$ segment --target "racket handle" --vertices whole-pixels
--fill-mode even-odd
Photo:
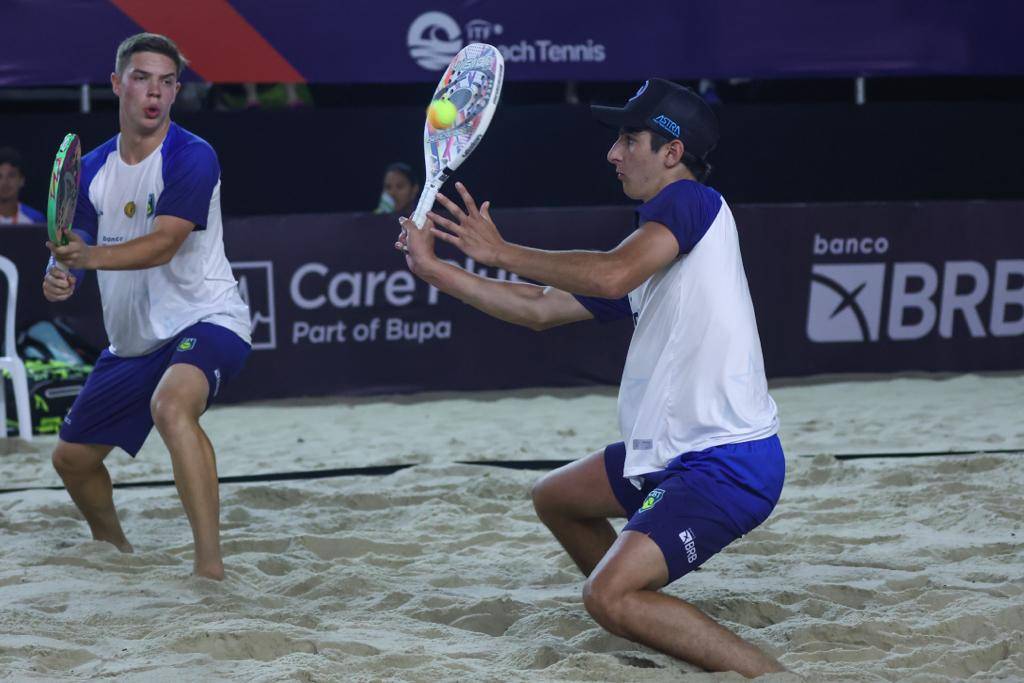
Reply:
[[[65,273],[69,273],[69,269],[66,265],[56,260],[51,254],[47,270],[55,268]]]
[[[416,207],[410,219],[418,229],[422,229],[426,219],[426,213],[432,209],[437,194],[447,178],[447,174],[442,174],[430,179],[426,184],[421,194]]]

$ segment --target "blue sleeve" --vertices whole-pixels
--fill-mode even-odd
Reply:
[[[705,234],[721,209],[721,196],[714,190],[696,182],[683,180],[668,185],[657,195],[637,209],[638,224],[653,221],[665,225],[677,239],[680,254],[689,253]]]
[[[40,212],[24,204],[19,204],[21,212],[34,223],[41,224],[45,224],[47,221],[45,216]]]
[[[198,140],[185,145],[174,152],[164,163],[164,188],[161,193],[154,212],[156,216],[165,215],[177,217],[194,223],[198,231],[206,228],[213,192],[220,178],[220,168],[216,154],[212,148],[203,141]]]
[[[632,313],[627,296],[619,299],[608,299],[578,295],[572,295],[600,322],[605,323],[632,316]]]
[[[95,207],[89,198],[89,185],[95,176],[95,172],[91,173],[83,172],[80,178],[79,192],[74,217],[72,221],[72,230],[80,235],[87,244],[95,245],[98,233],[98,215]]]

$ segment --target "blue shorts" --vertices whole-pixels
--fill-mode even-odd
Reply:
[[[623,476],[626,450],[622,442],[610,445],[605,450],[604,458],[607,475],[615,496],[626,511],[629,520],[623,530],[643,532],[658,545],[666,560],[670,583],[695,569],[730,543],[760,525],[774,509],[782,490],[785,473],[785,459],[778,436],[772,436],[765,439],[719,446],[696,452],[685,453],[671,460],[664,470],[643,475],[641,489]]]
[[[119,446],[134,457],[142,446],[153,426],[150,404],[153,393],[168,367],[179,362],[194,365],[204,372],[209,383],[207,406],[211,404],[224,384],[241,370],[251,350],[250,345],[228,329],[218,325],[200,322],[185,329],[173,339],[149,354],[135,357],[119,357],[104,349],[80,394],[65,417],[59,436],[65,442]]]

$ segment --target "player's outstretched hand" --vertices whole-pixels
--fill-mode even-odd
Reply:
[[[454,245],[477,262],[492,266],[496,265],[501,251],[506,244],[489,214],[490,202],[486,201],[478,208],[473,198],[462,183],[456,183],[456,188],[463,200],[465,210],[439,192],[436,199],[451,213],[455,220],[450,220],[432,212],[428,212],[428,217],[444,229],[432,228],[432,232],[437,238]]]
[[[58,246],[47,240],[46,245],[55,258],[70,269],[90,269],[90,246],[76,233],[68,231],[69,244],[62,246]]]
[[[67,300],[73,294],[76,283],[76,278],[71,273],[67,273],[56,267],[52,267],[48,269],[43,281],[43,293],[46,300],[52,302],[59,302]]]
[[[404,252],[407,265],[411,272],[419,277],[424,278],[430,274],[432,268],[438,260],[434,250],[434,226],[428,217],[422,229],[418,229],[407,217],[400,217],[399,222],[402,229],[394,248]]]

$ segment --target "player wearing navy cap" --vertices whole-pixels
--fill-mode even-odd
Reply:
[[[583,597],[587,610],[605,629],[709,670],[734,670],[750,677],[783,669],[779,662],[711,620],[692,605],[658,590],[683,576],[768,518],[781,493],[785,468],[775,405],[768,393],[759,338],[732,213],[721,195],[703,183],[710,171],[709,156],[719,139],[718,122],[711,108],[694,92],[665,80],[651,78],[623,108],[593,107],[594,117],[620,133],[607,155],[627,196],[642,202],[636,212],[636,229],[612,251],[542,251],[505,242],[490,217],[488,201],[478,208],[464,185],[456,184],[466,208],[437,195],[456,220],[429,213],[428,229],[418,230],[406,223],[396,247],[406,250],[408,267],[423,280],[493,316],[538,330],[585,319],[611,320],[632,315],[635,326],[620,385],[618,409],[622,441],[545,475],[534,487],[533,500],[538,514],[586,576]],[[452,243],[475,260],[549,285],[545,286],[486,279],[435,258],[434,237]],[[607,518],[629,518],[618,537]]]
[[[110,477],[103,461],[115,445],[135,456],[155,424],[171,455],[175,481],[192,529],[195,544],[194,573],[211,579],[224,578],[219,536],[219,495],[214,450],[198,420],[226,382],[240,370],[250,351],[250,318],[224,252],[220,206],[220,168],[216,154],[209,143],[171,122],[170,114],[185,61],[172,40],[156,34],[139,34],[126,39],[118,49],[111,86],[119,99],[120,134],[83,157],[80,189],[70,244],[62,247],[47,243],[53,255],[42,286],[46,299],[59,302],[69,297],[86,270],[97,270],[106,329],[110,342],[64,421],[52,461],[96,538],[131,552],[113,502]],[[69,274],[55,266],[54,258],[72,270]]]

